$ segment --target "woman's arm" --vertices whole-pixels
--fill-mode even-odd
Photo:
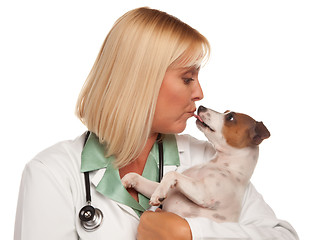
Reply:
[[[266,240],[270,239],[279,240],[299,240],[298,235],[289,223],[277,219],[272,210],[265,202],[260,194],[256,191],[254,187],[250,184],[247,190],[239,223],[217,223],[206,218],[187,218],[186,220],[172,213],[164,212],[146,212],[141,216],[138,231],[138,239],[142,240],[151,239],[189,239],[216,239],[225,240],[229,239],[252,240]]]
[[[186,219],[191,227],[193,239],[224,239],[222,240],[230,239],[253,240],[266,240],[270,239],[279,240],[297,240],[299,239],[297,234],[290,224],[284,221],[277,219],[272,210],[265,202],[262,197],[250,183],[247,189],[243,204],[243,206],[239,223],[217,223],[205,218],[188,218]]]
[[[177,240],[192,240],[191,234],[191,230],[187,221],[181,217],[173,213],[167,212],[162,211],[158,208],[156,212],[147,211],[143,213],[140,219],[137,238],[139,240],[153,240],[151,239],[160,240],[170,239]]]
[[[243,202],[243,207],[241,213],[240,219],[238,223],[217,223],[206,218],[186,218],[191,230],[184,232],[192,234],[186,238],[188,239],[221,239],[225,240],[229,239],[254,240],[264,240],[268,239],[281,240],[299,240],[297,234],[290,224],[284,221],[277,219],[272,210],[265,202],[260,194],[255,189],[252,184],[249,184]],[[183,151],[184,156],[180,155],[187,164],[184,164],[188,167],[211,159],[214,153],[214,149],[208,142],[196,140],[188,135],[175,135],[178,141],[178,145],[181,150],[190,150],[188,151]],[[155,215],[152,211],[148,217],[146,212],[140,220],[139,229],[143,228],[148,233],[154,234],[160,230],[152,228],[159,226],[159,215]],[[173,233],[175,226],[177,229],[177,221],[171,220],[168,224],[172,225],[164,228],[164,232],[160,232],[159,236],[164,236]],[[190,164],[186,161],[190,158]],[[184,223],[181,228],[182,230],[185,225]],[[156,217],[154,220],[150,217]],[[142,238],[146,240],[151,238]],[[160,238],[164,240],[169,238]],[[149,216],[148,221],[146,221]],[[139,235],[143,236],[147,235]]]
[[[72,198],[71,190],[69,191],[68,187],[63,185],[62,182],[66,179],[60,179],[45,165],[41,161],[33,160],[26,165],[22,177],[19,195],[16,217],[14,240],[59,240],[77,240],[78,238],[75,228],[74,209]]]

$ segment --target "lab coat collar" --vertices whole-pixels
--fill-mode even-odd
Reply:
[[[189,148],[189,144],[188,141],[181,140],[181,137],[188,136],[186,135],[174,135],[176,143],[178,150],[179,153],[184,153],[185,149],[188,149]]]
[[[139,202],[133,199],[123,186],[120,180],[119,172],[112,164],[115,158],[114,156],[106,158],[105,155],[105,150],[104,146],[100,144],[97,136],[93,133],[91,133],[83,149],[81,160],[81,172],[85,172],[98,170],[92,179],[92,183],[96,186],[96,190],[104,195],[117,202],[130,207],[134,209],[138,216],[149,207],[148,199],[139,193]],[[163,140],[164,152],[164,165],[174,165],[179,166],[179,159],[176,140],[174,135],[166,135]],[[158,147],[155,143],[148,157],[143,173],[144,177],[153,181],[158,181],[158,167],[159,163],[158,154]]]
[[[93,133],[91,132],[83,149],[81,157],[81,172],[88,172],[105,168],[114,161],[115,156],[105,157],[105,147],[99,143],[99,138]],[[179,166],[180,162],[178,153],[184,152],[184,145],[180,142],[176,141],[176,136],[172,134],[164,135],[163,140],[164,166],[174,165]],[[158,152],[158,148],[156,143],[155,143],[150,153],[152,156],[157,156]],[[154,158],[158,166],[159,164],[159,158],[155,157]]]

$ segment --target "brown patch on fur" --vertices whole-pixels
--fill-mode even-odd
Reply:
[[[218,214],[213,214],[213,217],[217,219],[224,220],[222,221],[226,220],[226,217]]]
[[[243,148],[260,144],[263,140],[269,137],[270,135],[268,131],[262,122],[256,122],[254,119],[247,115],[239,113],[235,113],[231,112],[233,119],[229,120],[227,119],[227,115],[225,115],[223,130],[223,134],[228,144],[236,148]]]
[[[219,207],[221,203],[220,201],[216,201],[215,203],[215,207]]]
[[[216,163],[218,160],[217,156],[216,158],[212,159],[211,162]]]
[[[184,217],[197,217],[199,216],[201,211],[200,208],[190,208],[192,209],[188,212],[185,212],[185,211],[182,213],[180,214]]]

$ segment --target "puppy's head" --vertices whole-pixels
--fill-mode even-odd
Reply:
[[[200,105],[198,112],[196,124],[199,129],[203,132],[210,142],[216,146],[220,146],[224,147],[228,145],[239,149],[247,147],[256,146],[260,144],[263,140],[269,138],[270,134],[269,132],[262,122],[258,122],[249,116],[244,114],[227,111],[224,113],[220,113],[204,107]]]

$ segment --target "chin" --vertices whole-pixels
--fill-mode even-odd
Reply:
[[[169,123],[165,122],[164,125],[159,128],[155,128],[155,132],[159,132],[163,134],[176,134],[181,133],[185,130],[186,126],[187,126],[186,121],[174,121],[176,122],[171,122]]]
[[[186,124],[183,126],[177,126],[166,129],[163,131],[159,131],[160,133],[165,134],[176,134],[181,133],[185,130],[186,126]]]
[[[185,130],[186,126],[186,122],[182,124],[180,124],[177,126],[175,126],[173,133],[176,134],[181,133]]]

